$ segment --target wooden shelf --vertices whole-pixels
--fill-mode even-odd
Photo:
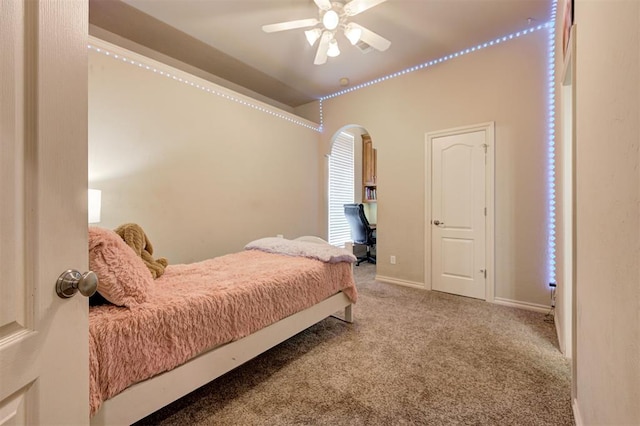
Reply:
[[[363,134],[362,139],[363,143],[362,154],[363,189],[362,196],[363,203],[373,203],[377,202],[377,150],[373,147],[371,139],[368,134]]]

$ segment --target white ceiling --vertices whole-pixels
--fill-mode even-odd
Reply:
[[[338,39],[342,55],[329,59],[325,65],[313,65],[316,47],[309,46],[304,35],[304,28],[268,34],[262,31],[261,25],[318,16],[318,9],[311,0],[122,0],[127,4],[201,41],[313,99],[342,89],[338,81],[345,76],[354,85],[416,65],[550,20],[551,0],[389,0],[352,18],[356,22],[392,41],[391,46],[386,52],[375,51],[364,54],[339,34]]]

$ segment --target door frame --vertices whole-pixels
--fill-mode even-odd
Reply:
[[[577,227],[576,150],[577,143],[576,134],[576,50],[577,24],[573,24],[570,29],[566,52],[563,60],[560,78],[561,129],[562,171],[561,183],[563,187],[562,198],[562,220],[561,227],[562,239],[561,258],[563,274],[556,290],[561,292],[560,299],[556,301],[556,308],[562,317],[559,321],[555,321],[557,335],[564,355],[571,361],[571,394],[575,414],[577,401],[577,280]]]
[[[485,175],[486,179],[486,202],[487,212],[485,226],[485,256],[487,275],[485,283],[485,301],[494,303],[495,283],[495,199],[495,121],[488,122],[425,133],[425,146],[424,181],[425,185],[424,208],[424,254],[424,281],[426,290],[432,290],[432,280],[431,275],[432,267],[432,231],[431,227],[432,213],[432,156],[433,140],[437,138],[481,131],[485,131],[485,142],[488,146],[487,149]]]

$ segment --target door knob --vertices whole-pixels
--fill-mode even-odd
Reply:
[[[443,224],[445,223],[438,220],[434,220],[433,223],[433,224],[437,226],[441,225],[445,225]]]
[[[59,297],[64,298],[69,298],[75,295],[78,291],[83,295],[87,297],[91,296],[96,292],[98,283],[98,277],[94,272],[90,271],[86,272],[83,274],[76,270],[68,270],[59,276],[56,283],[56,291]]]

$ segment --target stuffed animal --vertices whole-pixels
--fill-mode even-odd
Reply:
[[[154,279],[159,277],[163,274],[168,263],[167,258],[161,258],[155,259],[152,257],[153,253],[153,247],[147,236],[140,225],[133,223],[128,223],[122,225],[115,229],[115,232],[134,250],[137,255],[141,257]]]

